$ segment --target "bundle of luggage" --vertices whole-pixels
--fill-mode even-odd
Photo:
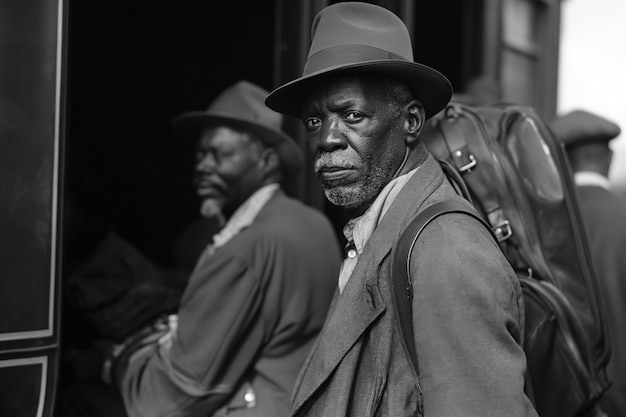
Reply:
[[[546,125],[530,107],[512,104],[501,104],[490,106],[471,106],[453,102],[441,113],[428,121],[421,136],[430,152],[439,160],[450,181],[475,207],[517,273],[525,296],[525,331],[524,348],[528,361],[526,391],[541,417],[603,416],[596,402],[610,385],[606,372],[610,352],[604,322],[596,275],[592,268],[589,249],[578,208],[572,174],[563,149]],[[455,209],[444,204],[428,214],[432,218]],[[408,247],[395,251],[398,263],[406,262]],[[415,228],[409,240],[417,238]]]

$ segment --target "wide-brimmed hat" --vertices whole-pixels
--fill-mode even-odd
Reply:
[[[582,110],[574,110],[553,120],[549,125],[550,130],[552,131],[556,139],[560,142],[567,148],[572,148],[587,143],[607,143],[620,134],[620,128],[617,124],[598,115]]]
[[[356,2],[342,2],[327,7],[320,11],[314,19],[311,30],[312,42],[302,76],[279,87],[270,93],[266,100],[267,106],[277,111],[299,118],[299,104],[303,96],[315,81],[333,74],[349,71],[383,73],[401,80],[410,86],[414,95],[422,102],[427,117],[433,116],[446,106],[452,94],[452,88],[448,79],[438,71],[425,65],[414,62],[412,46],[408,31],[402,20],[392,12],[382,7],[366,3]]]
[[[283,116],[267,107],[264,102],[268,92],[262,88],[248,81],[242,80],[224,90],[210,105],[206,111],[192,111],[181,114],[173,119],[172,124],[174,132],[183,137],[196,137],[202,128],[218,125],[226,126],[241,130],[252,131],[265,143],[277,149],[278,154],[285,169],[290,173],[297,172],[303,161],[303,153],[294,140],[282,130]]]

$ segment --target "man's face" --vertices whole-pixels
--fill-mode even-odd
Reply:
[[[202,200],[202,213],[206,216],[217,215],[227,219],[246,199],[263,185],[263,176],[260,161],[263,146],[251,139],[248,134],[226,127],[210,127],[203,130],[198,140],[196,148],[196,162],[194,174],[194,184],[198,194]]]
[[[307,131],[308,140],[315,157],[314,167],[326,196],[332,203],[356,212],[363,212],[375,199],[383,188],[393,177],[404,157],[406,146],[403,134],[401,110],[388,102],[382,88],[375,80],[359,78],[354,76],[338,78],[311,93],[303,106],[303,121]]]

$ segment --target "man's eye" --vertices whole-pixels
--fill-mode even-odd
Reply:
[[[222,160],[228,159],[236,154],[236,151],[235,151],[231,149],[221,149],[215,153],[215,158],[218,162]]]
[[[202,151],[197,151],[195,157],[196,155],[196,162],[199,162],[204,160],[206,156],[207,153]]]
[[[308,118],[303,121],[304,125],[307,129],[311,129],[315,128],[320,125],[321,121],[319,119],[315,118]]]
[[[344,118],[348,121],[351,122],[357,122],[363,120],[364,116],[360,113],[355,111],[351,111],[346,114]]]
[[[196,154],[196,163],[205,162],[209,159],[215,163],[218,160],[219,156],[215,152],[211,151],[197,151]]]

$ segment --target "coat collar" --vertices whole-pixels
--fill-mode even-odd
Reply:
[[[376,318],[384,312],[387,307],[379,291],[378,282],[378,271],[380,265],[391,249],[400,232],[429,195],[433,193],[443,182],[444,176],[434,158],[430,154],[424,163],[402,190],[381,221],[365,246],[352,275],[341,295],[336,295],[327,320],[308,359],[304,366],[294,391],[293,415],[322,384],[339,364],[344,356],[358,340]]]

